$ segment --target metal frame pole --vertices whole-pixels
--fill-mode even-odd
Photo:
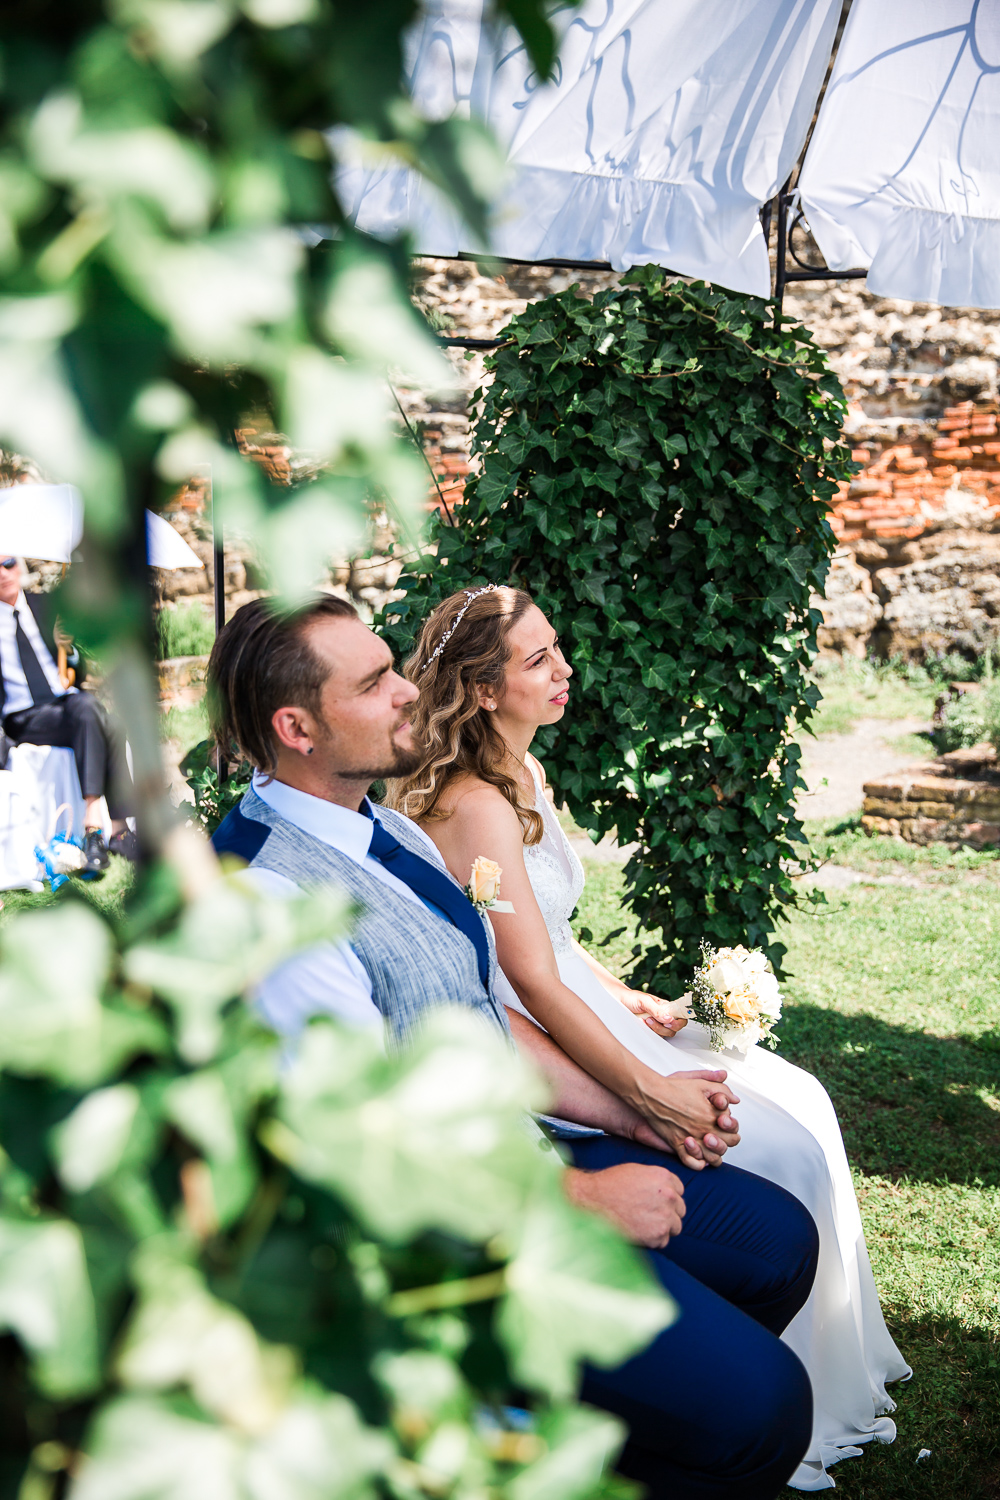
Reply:
[[[225,569],[224,526],[215,502],[212,475],[209,469],[208,476],[208,489],[212,512],[213,552],[213,581],[215,630],[217,638],[226,622]],[[220,786],[227,780],[228,766],[222,747],[216,746],[216,768]]]
[[[781,329],[783,296],[787,278],[786,265],[787,243],[787,213],[788,209],[790,178],[780,190],[777,196],[776,259],[774,301],[775,305],[774,318],[774,330],[779,333]]]

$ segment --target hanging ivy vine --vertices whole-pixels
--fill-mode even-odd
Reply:
[[[838,481],[853,471],[840,437],[845,410],[842,388],[806,329],[788,320],[774,332],[764,301],[700,285],[668,284],[660,268],[644,267],[590,302],[571,289],[531,305],[509,325],[510,343],[489,358],[473,446],[479,464],[453,526],[434,522],[433,551],[399,582],[406,594],[380,623],[397,654],[406,654],[426,613],[455,588],[506,581],[528,590],[557,627],[576,674],[570,711],[537,742],[556,793],[583,827],[638,847],[626,867],[626,900],[646,933],[658,935],[638,956],[633,981],[673,995],[685,988],[700,942],[764,944],[778,967],[785,948],[774,938],[776,922],[798,898],[788,864],[803,858],[804,835],[795,808],[800,756],[792,728],[807,721],[819,695],[807,677],[821,615],[809,605],[813,590],[822,592],[834,539],[825,514]]]

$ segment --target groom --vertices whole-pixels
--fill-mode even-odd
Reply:
[[[582,1399],[623,1416],[631,1431],[619,1468],[647,1486],[654,1500],[772,1500],[809,1444],[812,1398],[804,1369],[777,1337],[808,1297],[816,1267],[817,1236],[809,1213],[784,1190],[733,1167],[683,1166],[630,1107],[586,1074],[525,1017],[509,1017],[493,991],[497,962],[488,927],[444,868],[434,844],[409,820],[367,801],[371,781],[407,772],[416,762],[408,713],[418,691],[394,672],[388,647],[339,598],[320,596],[291,616],[260,599],[241,608],[219,635],[210,662],[209,679],[215,737],[228,750],[235,746],[255,768],[253,787],[215,833],[215,848],[245,858],[257,885],[277,896],[330,881],[350,891],[362,909],[349,945],[321,945],[283,965],[263,987],[259,1006],[276,1031],[293,1036],[313,1015],[334,1015],[352,1024],[384,1027],[402,1040],[430,1005],[448,1001],[472,1010],[503,1032],[510,1032],[549,1077],[575,1165],[565,1175],[570,1198],[608,1217],[648,1251],[653,1268],[683,1314],[642,1353],[613,1370],[586,1371]],[[664,1079],[673,1120],[670,1143],[682,1156],[717,1161],[737,1137],[722,1074]]]

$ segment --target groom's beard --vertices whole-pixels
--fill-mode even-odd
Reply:
[[[410,718],[410,714],[403,714],[390,734],[388,744],[377,758],[373,756],[367,764],[359,764],[356,768],[339,766],[336,775],[353,780],[381,781],[407,777],[419,768],[423,759],[423,747],[415,741],[408,748],[397,745],[393,737]]]

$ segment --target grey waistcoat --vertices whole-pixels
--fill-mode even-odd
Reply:
[[[490,949],[489,994],[482,988],[475,946],[458,928],[417,901],[409,900],[351,858],[298,828],[271,808],[251,788],[242,799],[239,810],[246,819],[269,826],[270,834],[249,865],[279,872],[306,890],[333,883],[353,896],[361,908],[350,943],[371,980],[373,998],[395,1040],[401,1041],[424,1013],[441,1004],[456,1004],[472,1010],[510,1034],[505,1008],[495,997],[496,955],[490,922],[483,916]],[[388,832],[409,851],[427,860],[430,852],[409,819],[379,806],[374,811]]]

